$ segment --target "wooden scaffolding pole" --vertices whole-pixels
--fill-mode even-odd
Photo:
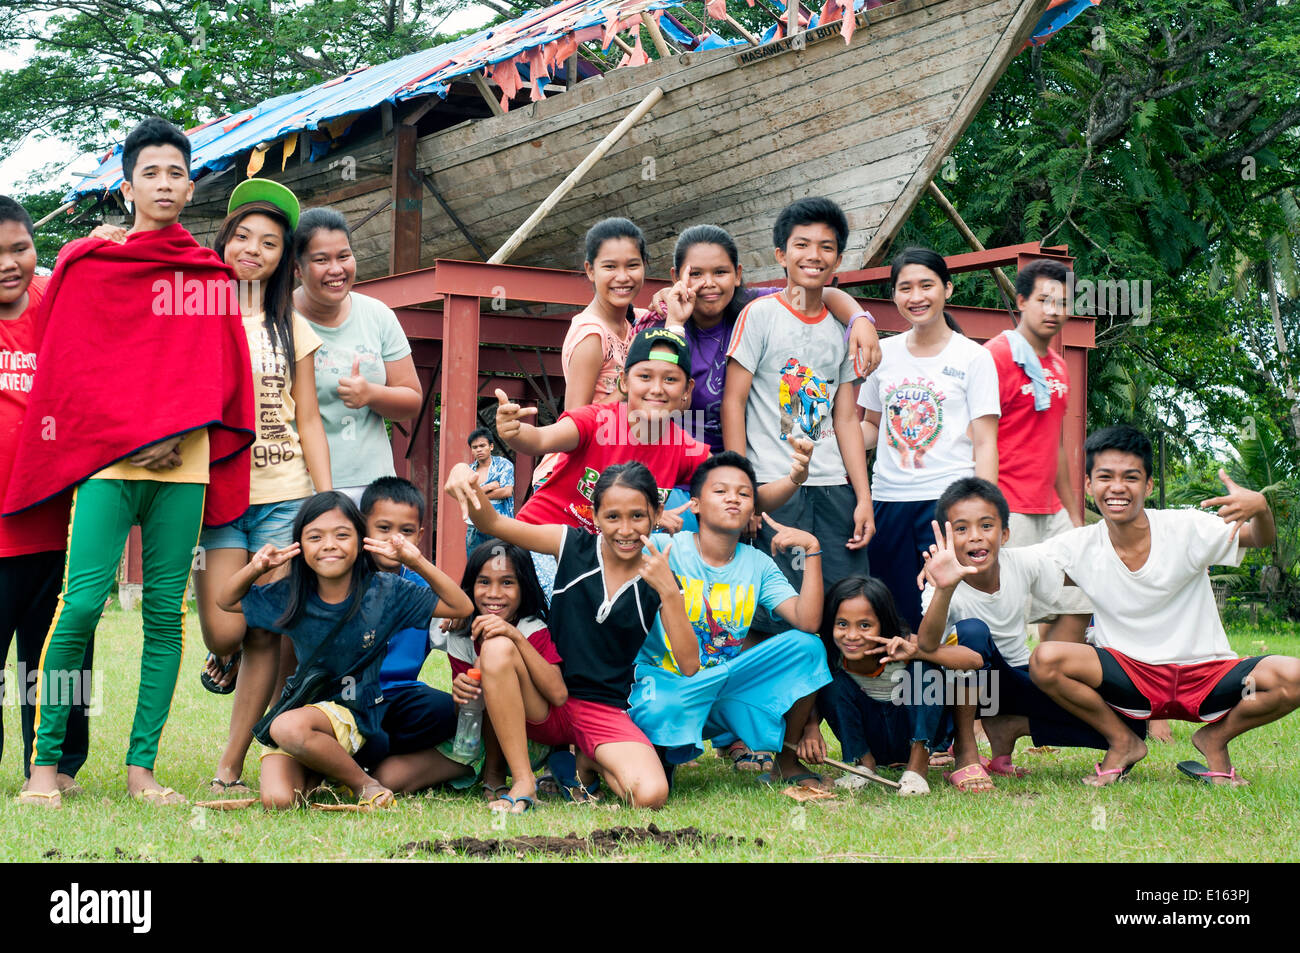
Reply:
[[[635,124],[648,113],[650,109],[662,99],[664,94],[660,87],[655,87],[583,160],[488,260],[491,265],[505,263],[535,228],[578,183],[585,175],[626,133]]]

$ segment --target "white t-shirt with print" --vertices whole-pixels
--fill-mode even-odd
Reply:
[[[1105,522],[1077,528],[1039,544],[1014,551],[1052,559],[1092,600],[1096,619],[1095,644],[1149,664],[1187,664],[1238,657],[1229,644],[1217,610],[1208,573],[1211,565],[1238,566],[1244,553],[1232,533],[1232,526],[1213,514],[1191,510],[1147,510],[1151,533],[1150,553],[1143,567],[1130,571],[1114,550]]]
[[[1009,549],[1004,546],[999,551],[999,589],[992,593],[983,592],[964,582],[957,585],[951,598],[945,624],[945,633],[962,620],[978,619],[988,626],[994,644],[1007,664],[1016,667],[1028,664],[1030,653],[1027,646],[1025,608],[1029,594],[1049,605],[1059,600],[1064,575],[1054,562],[1043,554],[1032,552],[1032,547]],[[923,612],[928,610],[935,593],[933,585],[927,583],[921,598]]]
[[[860,388],[858,403],[865,409],[881,413],[872,486],[872,500],[898,502],[936,499],[953,480],[974,475],[973,443],[969,431],[972,419],[988,415],[999,416],[1001,409],[997,372],[990,352],[967,337],[954,333],[944,350],[933,357],[916,357],[906,346],[906,334],[895,335],[881,342],[882,361]]]

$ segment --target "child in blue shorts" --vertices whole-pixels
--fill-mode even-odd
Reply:
[[[657,620],[638,656],[628,714],[661,752],[670,769],[699,755],[703,738],[711,737],[718,746],[740,740],[754,749],[778,751],[769,780],[782,779],[809,787],[823,787],[823,778],[807,771],[798,756],[821,758],[804,750],[821,736],[804,738],[816,691],[831,680],[822,645],[808,630],[817,630],[821,612],[820,544],[810,533],[781,526],[765,516],[774,533],[772,552],[790,553],[803,567],[802,589],[797,594],[770,556],[738,542],[754,513],[757,485],[754,468],[742,454],[725,451],[706,460],[692,476],[690,506],[699,523],[699,534],[680,532],[671,537],[669,564],[684,590],[687,614],[698,640],[699,670],[687,677]],[[795,628],[746,649],[747,631],[760,604]],[[655,542],[662,547],[669,543],[666,537]]]

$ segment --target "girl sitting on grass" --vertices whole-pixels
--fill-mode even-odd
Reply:
[[[930,751],[947,744],[952,728],[942,699],[932,699],[925,673],[939,665],[952,669],[979,669],[984,662],[974,651],[954,644],[940,644],[934,652],[923,652],[904,628],[890,591],[880,579],[851,575],[832,586],[826,596],[821,632],[832,672],[832,683],[820,691],[816,705],[841,743],[843,760],[874,770],[882,763],[907,762],[898,792],[901,797],[930,794],[927,778]],[[837,783],[859,786],[861,782],[851,775]]]
[[[521,814],[532,807],[537,789],[528,750],[527,723],[545,721],[551,709],[564,706],[568,698],[557,653],[548,630],[546,603],[529,554],[515,545],[491,539],[473,549],[462,579],[462,589],[475,605],[466,632],[473,641],[481,677],[481,687],[468,676],[471,664],[449,653],[453,699],[460,705],[483,693],[488,716],[483,725],[484,752],[483,786],[492,797],[489,810]],[[513,783],[506,784],[507,770]]]
[[[383,541],[365,538],[365,520],[347,495],[331,490],[307,499],[294,521],[292,544],[282,549],[268,543],[224,585],[219,604],[225,611],[243,613],[249,627],[288,635],[299,662],[279,701],[254,729],[254,736],[270,748],[263,756],[260,799],[268,810],[297,806],[321,777],[339,781],[355,792],[361,809],[391,806],[393,793],[362,770],[355,757],[364,745],[372,746],[362,760],[377,764],[387,746],[381,723],[379,672],[390,636],[411,626],[427,627],[433,616],[465,617],[473,610],[471,602],[449,577],[427,561],[410,541],[398,533]],[[390,573],[376,572],[370,553],[400,562],[428,580],[429,590]],[[289,576],[267,586],[253,586],[255,579],[288,562]]]
[[[664,552],[659,552],[648,538],[662,512],[656,480],[644,463],[632,462],[607,467],[595,482],[590,495],[597,535],[560,523],[530,524],[498,514],[476,483],[467,510],[476,527],[485,534],[532,551],[553,556],[558,560],[548,617],[569,697],[562,705],[537,706],[538,721],[526,710],[528,738],[557,748],[575,744],[580,751],[576,781],[590,789],[598,770],[615,794],[637,807],[661,808],[668,796],[668,783],[656,750],[626,714],[636,658],[658,615],[675,656],[682,660],[683,676],[698,670],[698,644],[686,615],[683,596]],[[449,477],[448,490],[466,485],[465,464],[458,464]],[[493,705],[493,682],[484,685],[489,706]]]

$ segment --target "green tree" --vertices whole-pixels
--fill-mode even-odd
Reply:
[[[285,92],[309,86],[361,66],[386,61],[432,44],[432,27],[458,5],[452,0],[304,0],[274,3],[270,0],[182,3],[165,0],[0,0],[0,45],[32,44],[35,52],[23,68],[0,75],[0,152],[10,152],[32,130],[61,137],[89,151],[102,151],[122,137],[123,129],[147,115],[161,114],[186,127]]]
[[[1090,426],[1109,424],[1124,395],[1108,387],[1136,385],[1165,402],[1163,422],[1170,431],[1186,432],[1168,408],[1199,403],[1205,421],[1229,421],[1234,431],[1245,413],[1286,400],[1276,381],[1260,373],[1249,330],[1230,295],[1210,285],[1209,274],[1214,262],[1271,216],[1270,200],[1300,185],[1300,72],[1300,5],[1263,0],[1105,0],[1047,43],[1016,58],[953,153],[957,177],[941,185],[980,239],[990,247],[1035,240],[1070,245],[1080,279],[1151,283],[1151,321],[1136,313],[1098,314],[1098,350],[1091,355]],[[947,253],[966,250],[945,220],[924,203],[900,235],[900,241],[924,241]],[[981,282],[975,303],[1001,305],[991,282]],[[1145,403],[1136,409],[1162,410]]]

